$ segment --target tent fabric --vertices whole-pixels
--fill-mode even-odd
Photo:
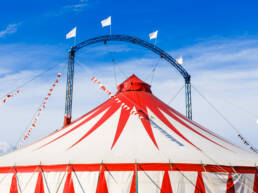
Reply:
[[[47,192],[66,193],[83,193],[87,192],[106,193],[124,192],[129,193],[158,193],[176,193],[234,193],[256,193],[258,188],[257,170],[258,158],[257,154],[245,150],[186,117],[153,95],[149,85],[133,75],[119,85],[116,95],[70,124],[39,140],[15,151],[0,157],[0,192],[21,193],[43,193]]]
[[[73,172],[68,172],[65,179],[57,177],[64,175],[58,172],[54,172],[55,180],[47,174],[45,179],[41,173],[35,173],[34,180],[30,177],[32,173],[28,174],[23,181],[21,174],[17,173],[19,177],[19,182],[15,181],[14,175],[11,176],[9,186],[4,189],[0,189],[3,192],[18,193],[18,183],[20,183],[22,193],[41,193],[48,192],[47,184],[53,184],[49,186],[49,192],[68,193],[81,193],[85,192],[108,193],[118,193],[122,192],[129,193],[136,193],[136,180],[134,172],[126,172],[125,175],[121,172],[114,172],[110,173],[107,171],[103,171],[95,173],[89,172],[83,172],[76,177]],[[254,193],[254,174],[247,174],[249,176],[244,176],[245,174],[239,174],[240,178],[235,182],[233,174],[218,173],[192,172],[183,172],[183,173],[176,171],[150,171],[144,172],[142,171],[137,173],[139,173],[137,182],[138,186],[138,192],[158,193],[169,193],[173,192],[182,193],[194,193],[199,192],[204,193],[212,193],[216,192],[221,193]],[[212,176],[213,181],[208,181],[205,176],[208,175]],[[216,189],[210,189],[211,183]],[[59,186],[62,181],[65,181],[63,186]],[[246,179],[247,183],[240,179]],[[78,183],[82,185],[80,187]],[[31,190],[30,187],[34,187]],[[2,186],[1,182],[0,186]]]

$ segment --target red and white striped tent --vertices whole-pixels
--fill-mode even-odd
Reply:
[[[116,95],[69,125],[39,140],[32,144],[0,157],[0,193],[108,193],[244,193],[251,193],[258,192],[258,180],[257,171],[258,157],[256,153],[248,152],[187,118],[155,97],[150,90],[150,86],[133,75],[119,85]]]

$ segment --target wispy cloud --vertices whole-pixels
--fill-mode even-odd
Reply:
[[[12,146],[5,141],[0,141],[0,155],[5,154],[9,152],[14,149]]]
[[[0,38],[2,38],[10,34],[13,34],[17,32],[18,28],[22,23],[22,22],[14,24],[9,24],[6,28],[1,31],[0,32]]]
[[[255,122],[256,118],[258,105],[257,101],[258,93],[258,66],[257,68],[258,56],[254,55],[254,50],[258,50],[256,40],[228,40],[219,42],[208,42],[169,52],[175,57],[181,55],[185,56],[184,65],[192,76],[192,83],[197,88],[238,128],[242,131],[247,138],[257,146],[258,144],[255,136],[258,128]],[[106,95],[100,91],[91,83],[90,78],[94,75],[100,80],[111,90],[115,93],[115,79],[113,73],[113,65],[111,61],[105,61],[97,62],[85,60],[81,60],[82,56],[78,55],[76,62],[74,86],[74,92],[73,117],[75,118],[80,116],[107,99]],[[2,124],[4,128],[1,133],[2,140],[6,139],[8,143],[13,143],[28,123],[48,89],[51,78],[55,79],[55,74],[47,74],[44,78],[38,79],[23,89],[22,93],[12,100],[6,105],[1,105],[0,116],[2,119]],[[62,126],[64,109],[65,81],[64,76],[53,96],[49,101],[47,109],[41,116],[38,127],[33,131],[30,140],[34,140]],[[193,89],[193,116],[194,120],[206,126],[212,130],[238,143],[238,138],[232,130],[204,100]],[[157,68],[152,86],[153,93],[167,103],[175,94],[184,83],[179,74],[174,72],[172,67],[165,62],[161,61],[158,68]],[[117,83],[121,82],[128,76],[134,73],[144,80],[150,82],[152,66],[157,63],[157,58],[141,57],[133,57],[116,64],[116,73]],[[17,86],[17,83],[21,83],[29,79],[38,73],[39,69],[17,70],[14,65],[12,69],[8,69],[10,72],[0,77],[0,85],[6,90]],[[50,58],[46,57],[45,53],[51,53],[53,49],[51,46],[28,46],[35,51],[34,60],[41,60],[43,63],[42,58],[47,58],[45,63],[51,63],[51,60],[56,61],[56,57]],[[180,111],[184,114],[185,109],[184,104],[184,92],[182,92],[170,105]],[[11,60],[18,55],[25,55],[14,49],[18,45],[4,48],[9,50],[5,54],[5,61]],[[15,61],[22,65],[27,63],[31,55],[26,55],[29,57],[20,57],[20,61]],[[99,50],[106,51],[101,47],[95,47],[90,54],[94,54],[94,51]],[[28,50],[27,46],[20,45],[19,50]],[[113,51],[119,51],[120,47],[111,47]],[[121,50],[131,52],[127,47],[121,47]],[[242,107],[248,111],[239,109],[236,105]]]
[[[77,14],[85,10],[85,9],[88,5],[88,1],[86,0],[78,0],[77,3],[71,4],[67,4],[60,7],[54,10],[48,11],[49,12],[45,13],[45,16],[49,17],[56,16],[61,16],[68,13],[73,13]]]
[[[72,12],[70,11],[75,12],[80,12],[84,10],[87,6],[88,5],[85,1],[81,1],[81,3],[69,5],[66,5],[60,8],[59,13],[62,14],[68,12]]]

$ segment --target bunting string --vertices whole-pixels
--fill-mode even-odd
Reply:
[[[125,104],[116,96],[112,95],[112,91],[111,93],[108,89],[106,89],[104,85],[94,77],[93,76],[91,80],[93,81],[93,82],[98,84],[99,88],[109,95],[110,98],[115,98],[115,101],[118,103],[122,103],[122,108],[125,108],[127,110],[131,110],[129,109],[133,110],[130,107]],[[242,140],[244,144],[250,146],[250,149],[255,152],[257,153],[257,150],[250,145],[239,133],[238,136]],[[218,165],[218,167],[225,171],[226,173],[225,169],[220,166],[215,160],[211,158],[206,154],[203,152],[202,152],[207,158],[211,160]],[[140,114],[135,111],[131,111],[131,114],[138,115],[141,119],[145,117],[140,116]],[[246,187],[246,184],[245,183],[240,181],[240,183],[244,184]],[[148,175],[149,174],[145,173],[147,176],[148,178]],[[185,175],[184,177],[187,179],[188,179]],[[157,187],[160,189],[160,188],[158,185]],[[236,173],[236,171],[233,172]],[[192,181],[190,180],[189,180],[190,182]]]
[[[257,148],[255,148],[251,145],[250,144],[241,134],[238,134],[238,136],[243,143],[245,145],[249,147],[251,151],[256,152],[254,153],[258,153],[258,151],[255,149]]]
[[[258,150],[252,145],[250,144],[252,143],[247,142],[247,140],[241,135],[239,130],[222,114],[206,97],[194,86],[192,84],[192,87],[206,102],[220,115],[223,120],[227,122],[230,126],[236,133],[237,135],[240,139],[243,144],[249,147],[250,150],[255,153],[258,153]]]
[[[12,93],[6,95],[2,100],[2,104],[6,104],[8,102],[6,101],[13,97],[17,95],[21,92],[21,89],[18,89]]]
[[[37,110],[35,118],[33,120],[31,125],[29,129],[23,138],[23,141],[27,140],[30,135],[32,130],[37,126],[37,123],[42,111],[46,108],[47,103],[52,94],[54,90],[54,89],[58,83],[61,76],[61,73],[58,73],[55,81],[51,86],[46,97],[44,99],[38,110]]]
[[[138,111],[133,110],[126,104],[120,100],[117,96],[113,95],[111,91],[110,91],[98,80],[94,77],[91,78],[91,79],[94,83],[98,84],[99,88],[105,92],[109,97],[109,98],[113,98],[114,99],[116,103],[121,103],[122,108],[123,108],[128,111],[130,110],[130,114],[134,115],[139,116],[140,119],[142,119],[145,117],[141,115],[137,112]]]
[[[104,85],[94,77],[93,76],[91,80],[93,81],[93,82],[98,84],[99,88],[109,95],[110,98],[112,98],[112,96],[117,103],[121,103],[122,108],[123,108],[128,111],[130,110],[130,114],[133,115],[137,116],[141,119],[148,119],[153,127],[157,128],[160,132],[170,140],[176,143],[180,146],[182,146],[184,145],[170,135],[163,129],[151,119],[150,118],[146,116],[146,112],[140,113],[136,111],[131,109],[130,107],[120,100],[117,96],[113,95],[112,94]]]

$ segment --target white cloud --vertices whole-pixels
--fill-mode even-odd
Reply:
[[[0,141],[0,155],[6,154],[7,153],[13,150],[14,148],[8,144],[8,143],[4,141]]]
[[[199,89],[251,142],[258,146],[256,138],[258,128],[256,122],[258,115],[257,111],[258,105],[257,99],[258,95],[258,69],[256,64],[258,59],[254,52],[258,47],[255,40],[228,41],[228,40],[215,43],[214,42],[196,45],[191,47],[170,52],[175,57],[182,55],[184,56],[184,65],[192,76],[192,84]],[[0,113],[1,123],[3,127],[0,140],[6,139],[8,143],[14,144],[22,132],[28,125],[33,115],[46,93],[57,72],[57,70],[33,82],[25,87],[21,94],[10,100],[7,105],[1,105]],[[103,82],[107,87],[114,92],[116,91],[112,63],[107,61],[91,63],[80,61],[75,68],[76,74],[74,82],[74,92],[73,117],[75,118],[80,116],[107,99],[106,95],[97,88],[90,80],[93,75]],[[63,79],[56,89],[47,106],[47,109],[40,118],[38,127],[33,130],[30,140],[32,141],[45,135],[53,131],[61,126],[63,122],[64,107],[65,81],[64,76]],[[234,141],[239,144],[240,143],[234,132],[227,124],[193,89],[193,117],[195,121],[199,122],[213,131]],[[153,94],[160,98],[167,103],[184,84],[182,77],[166,62],[160,61],[160,64],[156,71],[152,87]],[[160,59],[152,58],[142,57],[140,58],[130,58],[122,62],[118,63],[116,68],[118,83],[122,82],[128,76],[134,73],[144,80],[149,82],[151,78],[151,68]],[[0,84],[4,85],[5,89],[16,87],[17,83],[21,83],[29,79],[40,70],[28,70],[13,71],[0,77]],[[184,92],[182,91],[178,97],[170,105],[183,113],[185,112],[184,101]],[[47,59],[39,54],[35,54],[34,60],[38,60],[44,58],[45,62],[58,61],[54,55],[51,59]],[[53,48],[50,46],[41,46],[38,51],[35,45],[35,53],[39,53],[43,50],[50,53]],[[23,57],[20,62],[24,64],[27,57]],[[13,54],[9,52],[6,61],[8,61],[8,57],[12,58]],[[111,47],[115,51],[119,51],[119,47]],[[131,51],[125,47],[122,47],[121,50]],[[16,49],[14,56],[18,56]],[[63,54],[64,52],[57,52],[57,54]]]
[[[2,38],[6,36],[6,35],[13,34],[17,32],[18,28],[21,24],[22,23],[18,23],[14,24],[9,24],[6,28],[1,31],[0,32],[0,38]]]
[[[61,6],[53,10],[51,10],[45,13],[44,16],[47,17],[52,17],[61,16],[68,13],[73,13],[77,14],[85,10],[86,7],[88,7],[88,1],[86,0],[81,0],[77,1],[77,3],[69,4],[67,4],[63,6]]]
[[[80,3],[69,5],[63,6],[60,10],[60,12],[64,12],[63,13],[71,11],[76,12],[80,12],[84,10],[84,8],[88,6],[88,4],[83,1]]]

